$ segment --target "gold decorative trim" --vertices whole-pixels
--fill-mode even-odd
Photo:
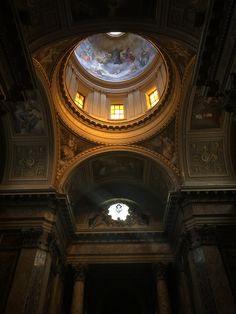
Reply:
[[[172,163],[163,156],[162,155],[151,150],[140,146],[134,145],[107,145],[105,146],[101,146],[90,149],[82,152],[66,163],[62,168],[58,169],[57,173],[56,182],[56,186],[62,191],[65,182],[67,178],[73,170],[76,167],[82,162],[95,156],[100,154],[113,152],[115,151],[120,152],[124,152],[135,153],[147,157],[151,159],[156,163],[160,163],[162,167],[166,170],[169,176],[174,184],[174,186],[178,186],[180,183],[180,174],[179,169],[175,167]]]
[[[45,70],[41,64],[37,59],[33,58],[32,58],[33,60],[33,64],[37,71],[38,70],[40,72],[48,86],[49,89],[50,87],[50,83],[49,79]]]
[[[65,71],[67,63],[71,55],[70,51],[62,60],[59,71],[59,83],[61,95],[67,108],[72,115],[80,119],[84,123],[88,124],[93,128],[99,128],[100,130],[113,132],[126,131],[143,126],[150,122],[150,120],[155,119],[156,115],[162,113],[169,100],[171,99],[173,92],[173,72],[170,65],[170,62],[167,55],[163,56],[163,58],[167,70],[168,82],[162,97],[161,98],[158,107],[155,106],[140,117],[129,121],[121,122],[115,124],[111,122],[107,121],[103,121],[92,117],[84,111],[78,108],[71,99],[67,92],[65,85]]]
[[[172,59],[162,51],[167,72],[168,72],[168,84],[165,88],[163,95],[160,101],[161,106],[158,108],[153,107],[141,116],[138,117],[127,122],[117,122],[113,123],[100,120],[90,116],[82,110],[75,107],[72,100],[66,90],[66,87],[63,82],[64,70],[68,59],[73,50],[73,46],[70,51],[68,50],[61,62],[59,62],[54,70],[51,87],[51,91],[55,106],[60,118],[63,122],[73,133],[78,134],[83,138],[99,145],[122,145],[120,144],[129,145],[143,141],[151,137],[155,134],[161,132],[170,122],[174,118],[180,104],[181,86],[181,82],[180,75],[176,66]]]

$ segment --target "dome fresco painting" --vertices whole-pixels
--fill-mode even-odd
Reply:
[[[145,71],[157,56],[158,52],[153,44],[140,36],[131,33],[127,33],[117,38],[111,37],[106,34],[99,34],[91,36],[81,41],[75,50],[75,54],[79,62],[86,71],[93,76],[104,81],[115,82],[120,82],[132,79],[138,76]]]

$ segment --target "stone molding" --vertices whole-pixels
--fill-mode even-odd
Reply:
[[[177,218],[180,212],[183,212],[185,208],[196,204],[200,205],[211,204],[211,205],[218,204],[216,205],[223,204],[230,204],[234,205],[236,196],[236,188],[225,190],[204,190],[200,191],[192,190],[184,190],[170,193],[166,207],[166,213],[164,218],[165,230],[168,234],[172,234],[176,226]],[[201,225],[216,225],[217,223],[213,215],[212,220],[211,217],[206,217],[208,222],[201,221]],[[230,219],[232,223],[233,225],[232,219]]]

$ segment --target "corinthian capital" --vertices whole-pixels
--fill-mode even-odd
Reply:
[[[79,264],[77,265],[73,265],[74,276],[74,280],[77,281],[84,281],[85,279],[88,268],[87,264]]]
[[[161,280],[165,279],[168,267],[168,263],[160,262],[155,264],[154,263],[154,267],[155,275],[157,279],[157,280]]]

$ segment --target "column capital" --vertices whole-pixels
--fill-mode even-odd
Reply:
[[[199,226],[196,226],[184,232],[181,237],[180,245],[183,252],[187,252],[192,249],[195,249],[203,245],[216,245],[218,241],[217,240],[217,233],[216,226],[212,225],[203,225]]]
[[[43,229],[39,228],[25,228],[21,230],[22,238],[22,246],[24,247],[28,247],[32,248],[34,247],[38,247],[42,244],[43,232],[44,234]]]
[[[168,267],[169,264],[167,263],[161,262],[157,262],[159,263],[155,263],[153,266],[157,280],[163,280],[165,279]]]
[[[74,281],[85,281],[86,274],[88,269],[88,265],[86,264],[77,264],[72,266],[74,275]]]
[[[55,238],[52,234],[47,232],[40,227],[34,227],[32,228],[25,228],[21,230],[22,240],[22,247],[27,248],[39,248],[46,251],[51,251],[54,249],[55,245]]]

